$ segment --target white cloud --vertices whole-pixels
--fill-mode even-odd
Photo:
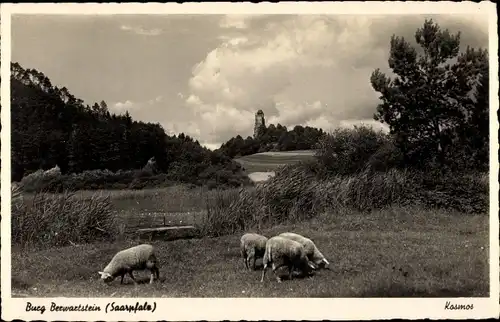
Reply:
[[[124,112],[127,111],[131,112],[132,110],[136,112],[133,113],[137,113],[137,111],[143,109],[148,106],[154,106],[160,103],[162,103],[163,99],[161,95],[147,101],[137,102],[131,100],[127,100],[123,102],[118,102],[114,103],[111,107],[111,111],[119,114]]]
[[[148,104],[153,104],[157,103],[162,102],[163,98],[161,95],[156,97],[155,98],[148,101]]]
[[[170,134],[183,132],[199,140],[202,145],[213,147],[239,134],[244,137],[252,135],[255,111],[262,109],[266,115],[266,123],[281,124],[291,128],[298,125],[318,127],[328,132],[339,127],[351,127],[355,125],[365,125],[388,132],[387,126],[371,118],[378,103],[378,94],[372,89],[369,80],[372,72],[376,67],[387,68],[387,59],[390,36],[402,26],[413,33],[422,23],[423,17],[413,17],[411,29],[407,23],[410,18],[400,17],[391,18],[375,16],[283,16],[276,20],[256,18],[251,16],[224,16],[220,21],[220,33],[214,38],[220,41],[219,45],[208,52],[204,58],[192,67],[192,77],[187,81],[188,88],[167,100],[158,99],[148,108],[155,109],[156,117]],[[133,108],[136,115],[146,115],[143,108]],[[177,106],[179,100],[183,106],[174,112],[170,106]]]
[[[139,35],[152,36],[157,36],[161,34],[162,32],[162,30],[157,28],[151,29],[145,29],[139,26],[135,26],[123,25],[120,28],[121,30],[128,31],[135,33]]]
[[[338,126],[328,118],[322,115],[318,117],[307,121],[304,125],[306,126],[318,128],[322,129],[326,132],[329,132]]]
[[[137,107],[137,104],[129,100],[124,101],[126,102],[119,102],[115,103],[112,107],[113,107],[114,111],[119,112],[124,112],[127,110],[129,110],[135,107]]]
[[[390,132],[389,131],[389,126],[388,128],[387,124],[376,121],[372,119],[366,119],[362,120],[343,120],[340,122],[340,126],[346,128],[352,128],[355,126],[363,126],[370,127],[376,131],[381,130],[386,133]]]
[[[200,143],[200,144],[208,149],[212,150],[216,150],[216,149],[220,148],[221,144],[222,143],[213,143],[203,142],[205,143]]]
[[[201,101],[198,96],[194,95],[190,95],[186,100],[186,103],[190,104],[197,105],[201,104]]]
[[[352,68],[360,56],[382,56],[382,52],[367,52],[365,48],[373,47],[370,35],[370,19],[365,17],[344,17],[337,19],[335,24],[321,16],[298,16],[283,20],[279,23],[269,23],[263,32],[253,32],[247,29],[244,34],[223,35],[221,45],[207,54],[206,58],[193,68],[193,75],[189,82],[190,94],[186,100],[187,106],[201,115],[202,121],[213,125],[217,131],[214,139],[227,139],[227,133],[249,135],[253,129],[253,116],[256,110],[262,108],[267,115],[268,123],[279,123],[289,126],[299,124],[315,124],[327,127],[338,126],[340,121],[354,110],[376,105],[376,95],[372,95],[369,80],[371,68]],[[245,19],[231,17],[232,24],[243,27]],[[202,135],[209,133],[209,127],[201,130]],[[230,24],[225,17],[225,26]],[[352,95],[357,91],[364,94]]]

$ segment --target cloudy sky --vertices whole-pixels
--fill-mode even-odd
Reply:
[[[161,123],[168,133],[187,133],[212,149],[239,133],[245,137],[253,132],[254,113],[260,108],[265,112],[267,123],[279,123],[290,127],[298,124],[320,127],[326,130],[359,123],[370,124],[378,101],[378,93],[374,92],[369,83],[370,74],[376,67],[386,71],[390,37],[394,33],[413,41],[415,30],[423,24],[425,18],[432,18],[444,28],[462,32],[462,46],[488,47],[487,18],[483,16],[452,16],[390,15],[386,16],[240,15],[176,15],[56,16],[12,15],[12,60],[18,62],[25,68],[35,68],[49,77],[54,85],[66,87],[77,97],[89,104],[105,100],[111,112],[124,113],[127,109],[134,119]]]

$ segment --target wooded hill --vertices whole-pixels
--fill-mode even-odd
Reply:
[[[201,146],[198,141],[182,133],[174,136],[167,135],[161,125],[132,120],[127,111],[124,115],[111,114],[105,101],[90,105],[71,94],[67,88],[54,86],[46,75],[34,69],[25,69],[17,63],[11,63],[11,129],[12,181],[19,181],[24,176],[40,169],[44,170],[58,166],[63,175],[91,170],[108,170],[114,172],[138,169],[143,168],[152,157],[156,160],[157,167],[156,172],[166,174],[169,180],[184,182],[215,180],[230,181],[236,185],[245,181],[240,165],[219,151],[212,151]]]

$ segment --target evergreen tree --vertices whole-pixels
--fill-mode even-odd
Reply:
[[[463,136],[459,134],[465,122],[473,128],[479,127],[480,120],[474,115],[478,113],[475,103],[471,99],[471,95],[479,84],[480,71],[488,64],[488,56],[485,50],[476,50],[468,48],[466,52],[459,55],[460,33],[452,34],[447,30],[443,30],[431,20],[426,20],[422,27],[415,32],[416,43],[424,50],[420,56],[404,37],[391,36],[389,65],[396,77],[392,79],[377,69],[371,75],[371,83],[374,90],[381,93],[381,102],[373,118],[389,125],[391,133],[395,135],[398,148],[402,151],[407,165],[425,167],[430,164],[445,165],[453,162],[454,145],[464,146]],[[479,133],[481,142],[485,139],[483,133]]]

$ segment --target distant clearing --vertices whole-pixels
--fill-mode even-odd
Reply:
[[[279,167],[284,165],[297,163],[297,162],[310,160],[314,158],[315,150],[298,150],[294,151],[272,152],[263,152],[234,159],[243,166],[246,172],[252,180],[256,181],[250,175],[255,172],[259,172],[263,173],[274,172]]]
[[[247,175],[253,182],[260,182],[268,180],[269,178],[274,176],[276,172],[272,171],[270,172],[253,172]]]

